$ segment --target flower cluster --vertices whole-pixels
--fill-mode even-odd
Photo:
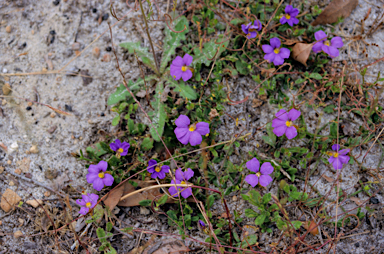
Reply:
[[[253,187],[254,187],[258,184],[259,184],[264,187],[268,186],[272,181],[272,177],[268,175],[274,171],[274,169],[270,162],[266,162],[262,164],[261,169],[260,166],[260,162],[255,158],[254,158],[246,163],[246,167],[251,171],[255,173],[256,174],[251,174],[246,176],[245,181]]]
[[[259,20],[255,20],[252,26],[252,22],[246,25],[244,24],[243,23],[241,27],[243,32],[245,33],[247,38],[250,39],[255,38],[257,35],[257,31],[260,31],[262,29],[262,25],[260,21]]]

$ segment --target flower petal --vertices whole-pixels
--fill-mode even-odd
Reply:
[[[192,78],[192,71],[188,69],[184,72],[182,72],[182,78],[184,82],[185,80],[185,82]]]
[[[158,172],[154,171],[151,175],[151,178],[156,179],[158,177],[160,172]],[[164,173],[164,175],[165,175],[165,174]]]
[[[179,139],[185,136],[189,131],[188,127],[176,127],[174,131],[175,134],[178,139]]]
[[[315,37],[316,41],[322,40],[326,40],[327,38],[327,36],[325,32],[321,30],[320,30],[316,32],[315,33]]]
[[[102,179],[105,186],[112,186],[113,182],[114,182],[114,180],[113,176],[109,174],[105,174],[103,179]]]
[[[292,5],[287,5],[285,9],[286,14],[287,13],[290,13],[293,9]]]
[[[344,44],[343,43],[342,39],[339,37],[335,37],[331,39],[331,45],[332,47],[339,48],[343,47]]]
[[[100,172],[100,168],[99,170],[98,165],[90,165],[88,169],[88,172],[91,173],[98,174]]]
[[[182,67],[184,62],[182,57],[178,56],[172,61],[172,65],[179,66],[181,70],[181,66]]]
[[[312,49],[314,53],[318,53],[321,52],[323,44],[323,42],[319,42],[315,43],[313,47],[312,48]]]
[[[247,175],[245,178],[245,181],[253,187],[255,187],[258,183],[259,179],[258,178],[255,174],[249,174],[251,175]]]
[[[115,142],[116,145],[120,146],[121,145],[121,141],[118,139],[116,139]]]
[[[301,112],[293,108],[289,111],[288,116],[288,117],[291,121],[295,121],[301,114]]]
[[[340,149],[340,145],[339,144],[336,144],[332,145],[332,150],[337,151],[341,150]]]
[[[296,137],[297,135],[297,129],[293,126],[289,127],[288,127],[285,133],[288,139],[292,139]]]
[[[264,57],[264,59],[268,61],[269,62],[273,62],[275,58],[276,54],[275,55],[272,51],[272,53],[266,54]]]
[[[347,164],[349,162],[350,158],[349,156],[343,155],[339,155],[340,160],[343,164]]]
[[[168,173],[169,173],[170,167],[167,165],[163,165],[161,168],[161,172]]]
[[[178,168],[175,173],[175,176],[176,180],[183,181],[184,179],[184,175],[183,171],[179,168]]]
[[[188,168],[187,169],[184,173],[183,175],[184,175],[185,180],[188,180],[193,177],[194,173],[194,171],[192,169]]]
[[[339,56],[339,51],[336,47],[330,46],[329,47],[329,54],[331,58],[334,58]]]
[[[175,80],[179,80],[182,76],[182,72],[183,73],[180,66],[177,66],[172,64],[170,67],[170,74]]]
[[[100,197],[96,194],[92,193],[89,195],[91,199],[91,205],[92,203],[91,208],[92,208],[96,205],[99,198]]]
[[[110,143],[110,146],[111,150],[116,151],[117,151],[119,147],[118,148],[117,144],[113,143]]]
[[[263,163],[261,167],[260,172],[262,175],[266,175],[271,174],[274,170],[274,169],[270,162],[267,162]]]
[[[273,50],[272,46],[268,45],[262,45],[262,48],[264,52],[268,54],[272,52],[273,52]]]
[[[342,168],[343,167],[343,163],[341,162],[339,158],[335,158],[335,159],[332,164],[335,170],[338,170]]]
[[[273,62],[275,66],[280,65],[282,65],[284,63],[284,59],[278,54],[276,54],[274,59]]]
[[[291,18],[287,20],[287,22],[289,25],[289,26],[293,27],[294,25],[292,18]]]
[[[290,54],[290,50],[286,48],[281,48],[280,51],[279,55],[281,56],[279,57],[285,58],[283,59],[288,58],[289,58]]]
[[[295,17],[299,14],[299,10],[296,8],[292,8],[292,9],[289,13],[289,14],[291,17],[291,19],[297,19]]]
[[[340,151],[339,154],[340,155],[347,155],[345,154],[349,153],[350,149],[344,149]]]
[[[81,206],[85,206],[86,204],[86,202],[82,199],[78,199],[77,198],[76,203]]]
[[[270,39],[270,44],[274,49],[276,48],[280,48],[281,44],[280,39],[279,39],[275,37]]]
[[[184,115],[181,115],[176,119],[175,123],[177,127],[181,127],[188,128],[188,127],[190,124],[190,118],[189,120],[188,116]]]
[[[160,179],[164,179],[166,176],[165,172],[161,171],[159,172],[158,173],[158,178]]]
[[[155,168],[157,164],[157,161],[153,159],[151,159],[148,163],[147,171],[150,173],[151,173],[155,172]]]
[[[336,158],[332,156],[328,159],[328,161],[331,165],[332,164]]]
[[[246,34],[248,34],[248,26],[244,24],[241,25],[242,31]]]
[[[93,183],[96,179],[100,178],[98,176],[98,173],[88,173],[86,176],[87,182],[89,183]]]
[[[79,212],[80,214],[85,215],[89,212],[89,208],[85,207],[81,207],[80,211]]]
[[[188,131],[183,137],[179,138],[177,138],[182,144],[187,145],[189,141],[190,137],[192,133],[193,132]]]
[[[196,130],[199,134],[203,135],[207,135],[206,134],[210,133],[209,124],[205,122],[200,122],[196,124],[196,127],[195,132]]]
[[[272,122],[272,127],[276,128],[277,127],[282,126],[286,126],[286,121],[282,121],[282,120],[275,118],[277,119],[273,119]]]
[[[296,18],[295,17],[291,17],[291,19],[292,23],[296,25],[297,24],[299,23],[299,20]],[[296,15],[295,14],[295,16],[296,16]]]
[[[257,36],[257,32],[253,31],[248,34],[250,35],[246,37],[249,39],[252,39],[256,37]]]
[[[192,195],[192,190],[189,186],[188,188],[182,189],[181,192],[181,196],[186,199],[187,198]]]
[[[288,113],[283,109],[279,110],[275,115],[277,119],[278,117],[278,119],[283,121],[287,121],[289,120]]]
[[[272,177],[268,175],[261,175],[259,179],[259,184],[264,187],[265,187],[271,183],[272,181]]]
[[[105,172],[108,166],[108,163],[105,161],[100,161],[97,165],[97,166],[99,169],[100,170]]]
[[[195,146],[201,144],[202,140],[202,138],[201,134],[195,131],[194,131],[190,133],[189,141],[191,145],[191,146]]]
[[[280,23],[283,24],[287,23],[288,20],[287,20],[285,16],[284,16],[280,18]]]
[[[258,172],[260,167],[260,163],[257,158],[254,158],[252,159],[246,163],[246,167],[251,171],[256,173],[257,172]]]
[[[330,47],[326,45],[323,44],[322,47],[323,52],[324,52],[330,56],[331,56],[330,53],[329,47],[330,49]]]
[[[100,179],[99,177],[93,181],[93,188],[98,191],[101,191],[104,186],[104,184],[102,180],[103,179]]]
[[[273,129],[273,133],[277,136],[279,137],[284,135],[288,127],[286,125],[282,125],[282,126],[277,127]]]
[[[185,54],[183,58],[183,65],[189,66],[192,62],[193,61],[193,57],[191,55],[187,54]]]

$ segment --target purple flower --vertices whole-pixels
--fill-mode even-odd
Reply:
[[[297,8],[293,8],[291,5],[287,5],[285,9],[285,13],[287,13],[280,18],[280,23],[283,24],[288,23],[291,27],[295,24],[298,24],[299,22],[299,20],[295,17],[298,15],[299,11]]]
[[[270,184],[272,180],[271,176],[269,176],[274,170],[274,169],[270,162],[266,162],[262,164],[260,171],[259,170],[260,166],[260,162],[255,158],[254,158],[246,163],[246,167],[251,171],[257,173],[255,174],[251,174],[246,176],[245,181],[253,187],[254,187],[258,184],[265,187]]]
[[[123,156],[127,155],[130,144],[126,142],[120,143],[122,142],[118,139],[116,139],[115,142],[110,144],[110,148],[114,151],[116,151],[119,156]]]
[[[91,193],[92,194],[83,194],[81,199],[76,200],[76,203],[81,206],[82,206],[79,212],[81,214],[86,215],[89,211],[91,209],[95,207],[97,203],[99,196],[95,194]]]
[[[206,224],[203,222],[205,221],[199,220],[199,223],[202,229],[205,229],[206,228]]]
[[[185,115],[181,115],[176,119],[175,123],[177,127],[174,131],[178,140],[183,144],[185,145],[189,143],[193,146],[199,145],[202,141],[202,135],[206,135],[210,133],[209,124],[205,122],[201,122],[194,124],[190,124],[190,119]]]
[[[98,191],[99,191],[105,186],[110,186],[114,183],[114,179],[111,174],[105,173],[105,172],[109,164],[105,161],[101,161],[96,165],[90,165],[88,169],[88,173],[86,177],[88,183],[93,183],[93,188]]]
[[[193,177],[194,173],[189,167],[185,172],[182,172],[181,169],[177,169],[175,173],[175,176],[176,182],[173,180],[172,179],[171,184],[186,184],[186,181]],[[182,197],[187,198],[191,195],[192,195],[192,190],[190,187],[186,188],[181,187],[177,187],[177,191],[176,188],[173,186],[169,188],[169,191],[172,196],[174,196],[178,197],[180,192]]]
[[[277,38],[271,38],[270,41],[270,45],[262,45],[262,47],[263,51],[267,54],[264,57],[264,59],[270,62],[273,62],[275,66],[276,65],[280,65],[284,63],[284,59],[289,58],[290,54],[290,50],[286,48],[280,48],[281,44],[280,40]]]
[[[325,32],[321,30],[315,33],[315,39],[320,42],[318,42],[314,44],[313,48],[312,48],[315,53],[318,53],[322,51],[329,55],[332,58],[339,56],[339,52],[338,48],[344,47],[343,46],[343,42],[341,38],[339,37],[334,37],[329,41]]]
[[[327,152],[327,154],[331,156],[328,160],[330,164],[332,164],[335,170],[341,169],[343,166],[343,164],[347,164],[349,161],[350,157],[345,154],[349,153],[350,149],[344,149],[340,151],[339,152],[340,146],[341,145],[335,144],[332,146],[332,150],[336,152]]]
[[[301,114],[301,112],[295,109],[291,109],[288,113],[283,109],[280,110],[280,111],[276,113],[276,117],[272,122],[272,127],[274,128],[273,132],[279,137],[284,135],[285,134],[286,135],[288,139],[292,139],[296,137],[297,135],[297,130],[292,121],[295,121]]]
[[[164,165],[161,167],[157,165],[157,161],[152,159],[148,163],[147,171],[150,173],[152,173],[151,177],[155,179],[155,178],[164,179],[166,175],[165,174],[169,172],[170,167],[166,165]]]
[[[186,53],[182,59],[179,55],[173,60],[171,65],[170,67],[170,71],[171,77],[172,75],[175,80],[179,80],[181,78],[185,81],[189,80],[192,76],[192,73],[191,68],[187,67],[193,62],[193,57]]]
[[[249,39],[255,38],[257,35],[257,31],[260,31],[262,29],[262,25],[260,21],[259,20],[255,20],[253,26],[251,21],[248,25],[242,24],[242,31],[247,35],[245,36]]]

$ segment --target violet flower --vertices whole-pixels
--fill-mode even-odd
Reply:
[[[290,54],[290,50],[286,48],[281,48],[281,43],[279,39],[277,38],[271,38],[270,41],[270,45],[262,45],[262,49],[266,54],[264,57],[264,59],[270,62],[273,62],[275,66],[276,65],[281,65],[284,63],[284,59],[289,58]]]
[[[117,152],[118,156],[123,156],[127,155],[130,144],[126,142],[120,143],[122,142],[118,139],[116,139],[115,142],[110,144],[111,151],[112,150]]]
[[[297,8],[293,8],[291,5],[287,5],[285,9],[285,13],[287,13],[280,18],[280,23],[283,24],[288,23],[291,28],[294,24],[298,24],[299,22],[299,20],[295,17],[299,14],[299,10]]]
[[[192,62],[193,61],[193,57],[186,53],[182,59],[179,55],[173,60],[171,65],[170,68],[170,73],[172,77],[176,80],[178,80],[181,78],[185,81],[189,80],[192,76],[192,68],[188,67]]]
[[[177,169],[175,173],[175,178],[176,182],[173,180],[172,179],[171,184],[186,184],[186,181],[193,177],[194,173],[189,167],[185,172],[181,171],[181,169]],[[192,191],[191,187],[185,188],[177,186],[177,191],[176,188],[173,186],[169,188],[169,193],[173,196],[178,197],[180,192],[182,197],[187,198],[191,195],[192,195]]]
[[[82,206],[79,212],[80,214],[85,215],[93,208],[96,206],[99,196],[96,194],[90,193],[92,194],[83,194],[81,199],[76,200],[76,203],[81,206]]]
[[[174,133],[175,133],[177,138],[182,144],[187,145],[189,141],[192,147],[193,146],[199,145],[202,141],[202,135],[206,135],[210,133],[209,124],[205,122],[201,122],[193,124],[190,124],[190,119],[185,115],[181,115],[176,119],[175,123],[177,127],[175,128]]]
[[[88,169],[88,173],[89,172],[86,176],[87,182],[89,183],[93,183],[93,188],[98,191],[99,191],[105,186],[110,186],[114,183],[114,179],[111,174],[105,173],[108,166],[108,163],[105,161],[101,161],[96,165],[90,165]]]
[[[271,183],[272,181],[272,177],[268,175],[271,174],[274,170],[274,169],[270,162],[266,162],[262,164],[260,171],[259,170],[260,166],[260,162],[255,158],[247,162],[246,166],[248,169],[257,174],[252,174],[248,175],[245,177],[245,181],[253,187],[254,187],[258,184],[265,187]]]
[[[242,24],[242,31],[247,35],[245,36],[249,39],[255,38],[257,35],[257,31],[260,31],[262,29],[262,25],[260,21],[259,20],[255,20],[253,26],[251,21],[248,25]]]
[[[286,135],[288,139],[292,139],[296,137],[297,135],[297,130],[293,123],[301,114],[301,112],[293,108],[287,113],[284,109],[282,109],[276,113],[276,117],[272,122],[272,127],[274,128],[273,132],[279,137],[284,135],[285,134]]]
[[[317,41],[322,40],[314,44],[313,48],[312,48],[315,53],[318,53],[322,51],[329,55],[332,58],[339,56],[339,52],[338,48],[344,47],[343,46],[343,42],[341,38],[339,37],[334,37],[330,40],[327,40],[327,36],[325,32],[321,30],[315,33],[315,38]]]
[[[205,229],[206,228],[206,224],[203,222],[205,221],[199,220],[199,223],[202,229]]]
[[[161,166],[157,165],[157,161],[153,159],[151,160],[149,160],[147,170],[150,173],[152,173],[151,178],[155,178],[154,179],[158,177],[160,179],[164,179],[166,175],[166,173],[170,173],[169,172],[170,167],[166,165]]]
[[[344,149],[340,151],[339,152],[340,146],[341,145],[335,144],[333,145],[332,146],[332,150],[336,152],[327,152],[327,154],[331,156],[328,160],[330,164],[332,164],[335,170],[341,169],[343,166],[343,164],[347,164],[349,162],[350,158],[350,157],[345,154],[349,153],[350,149]]]

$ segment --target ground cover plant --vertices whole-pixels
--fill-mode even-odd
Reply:
[[[86,217],[87,228],[95,227],[94,236],[75,235],[79,251],[92,252],[90,245],[96,243],[97,249],[106,253],[122,253],[113,238],[118,235],[130,238],[137,233],[172,237],[193,242],[190,246],[174,247],[172,253],[187,251],[194,253],[336,253],[337,245],[358,231],[366,219],[378,212],[369,204],[382,188],[379,172],[383,158],[378,161],[375,170],[362,166],[363,155],[359,149],[372,147],[381,134],[380,127],[383,121],[382,106],[379,102],[379,94],[383,80],[379,74],[372,83],[365,80],[367,68],[348,67],[346,63],[331,61],[341,54],[346,41],[323,24],[340,24],[347,15],[340,12],[333,23],[327,21],[317,5],[307,10],[300,1],[235,1],[215,0],[175,2],[169,4],[167,14],[161,11],[157,1],[137,0],[133,9],[141,13],[141,24],[144,28],[148,48],[140,41],[127,41],[115,46],[111,31],[112,49],[120,82],[109,96],[107,103],[115,115],[111,123],[118,131],[104,135],[105,139],[73,154],[87,169],[86,181],[90,185],[83,188],[91,191],[77,194],[78,216],[70,222]],[[114,212],[117,207],[142,206],[158,218],[163,216],[169,230],[157,231],[132,225],[125,225]],[[127,80],[118,60],[118,54],[134,56],[135,67],[140,68],[141,78],[137,80]],[[155,22],[164,23],[161,50],[155,49],[148,24]],[[367,174],[375,181],[359,180],[357,186],[341,185],[350,174]],[[241,79],[248,80],[246,93],[231,92],[228,84],[235,84]],[[252,112],[261,109],[269,118],[255,127]],[[363,123],[354,129],[349,122],[351,113]],[[247,120],[230,113],[245,107]],[[118,22],[121,18],[111,2],[110,7],[111,14]],[[316,126],[308,116],[311,110],[316,113]],[[236,127],[234,133],[226,133],[226,124]],[[139,245],[129,253],[139,253],[152,244],[139,249]],[[350,201],[357,203],[352,209],[346,208]]]

